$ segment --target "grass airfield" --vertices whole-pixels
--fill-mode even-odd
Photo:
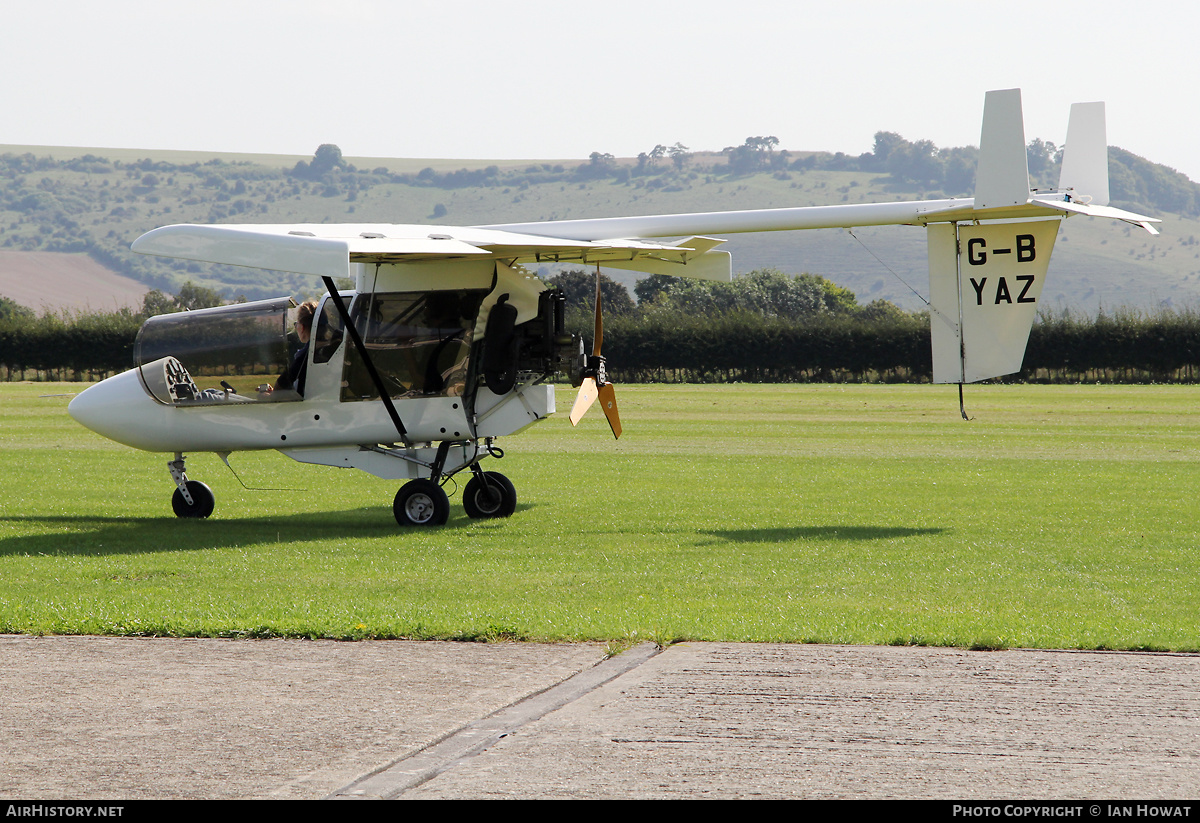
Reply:
[[[212,519],[179,521],[170,512],[169,456],[139,452],[104,440],[73,423],[65,406],[80,384],[0,384],[0,632],[245,637],[409,638],[640,641],[707,640],[1200,651],[1200,535],[1193,501],[1200,486],[1200,388],[1184,386],[967,386],[968,423],[959,418],[956,387],[922,385],[618,386],[625,435],[616,443],[596,411],[575,431],[562,414],[502,443],[509,456],[488,466],[512,478],[520,501],[511,520],[472,521],[454,494],[446,528],[402,531],[389,510],[398,484],[358,472],[300,465],[274,452],[234,454],[232,464],[247,485],[275,491],[247,491],[214,455],[189,455],[189,477],[209,483],[218,501]],[[559,391],[559,406],[569,406],[570,388]]]

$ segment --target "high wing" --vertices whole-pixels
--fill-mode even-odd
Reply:
[[[348,276],[349,263],[364,263],[496,258],[510,263],[573,262],[711,280],[731,280],[730,254],[713,250],[724,241],[704,235],[890,225],[910,225],[1082,215],[1122,220],[1157,233],[1150,224],[1160,220],[1102,205],[1076,201],[1069,193],[1030,193],[1023,203],[977,209],[973,198],[606,218],[470,227],[375,224],[210,225],[178,224],[153,230],[135,240],[131,248],[137,253],[324,276]],[[653,243],[652,238],[687,236],[676,243]]]
[[[874,204],[856,204],[670,215],[494,225],[487,228],[543,234],[549,236],[598,241],[614,236],[657,238],[692,234],[719,234],[893,225],[925,226],[930,224],[984,220],[1007,220],[1046,217],[1062,217],[1073,214],[1119,219],[1157,233],[1149,224],[1159,222],[1157,218],[1074,200],[1071,194],[1063,192],[1043,193],[1028,192],[1024,202],[1001,206],[976,206],[976,197]]]
[[[712,250],[724,241],[705,237],[691,237],[671,244],[633,238],[586,240],[481,227],[373,224],[217,225],[182,224],[158,228],[138,238],[131,247],[135,252],[170,257],[324,276],[346,277],[351,264],[495,259],[511,266],[518,263],[575,262],[713,280],[731,280],[730,254]]]

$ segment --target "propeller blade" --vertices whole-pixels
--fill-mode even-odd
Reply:
[[[596,382],[593,377],[585,377],[581,385],[569,417],[570,422],[575,426],[595,401],[599,395]]]
[[[601,351],[603,332],[600,268],[597,264],[595,307],[595,331],[593,353],[583,373],[587,375],[583,379],[569,417],[573,426],[577,424],[596,400],[600,398],[603,411],[616,439],[620,437],[622,431],[613,385],[607,381]]]
[[[619,439],[622,432],[613,384],[607,383],[597,389],[602,409],[612,430],[615,439]]]

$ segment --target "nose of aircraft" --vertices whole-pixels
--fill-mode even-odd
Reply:
[[[156,424],[165,407],[153,400],[143,387],[136,370],[130,370],[106,379],[82,392],[69,403],[68,412],[80,424],[112,440],[137,448],[147,449],[149,442],[147,435],[162,427]]]

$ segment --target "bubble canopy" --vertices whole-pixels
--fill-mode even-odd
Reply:
[[[265,300],[155,316],[144,323],[135,342],[134,359],[147,391],[161,402],[174,405],[225,402],[275,402],[300,399],[296,392],[259,392],[261,386],[272,383],[287,369],[291,355],[300,345],[291,330],[291,315],[295,304],[290,296]]]

